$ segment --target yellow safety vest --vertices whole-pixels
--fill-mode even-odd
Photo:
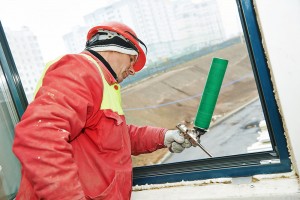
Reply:
[[[83,56],[93,63],[98,69],[102,78],[103,84],[103,98],[101,103],[100,110],[103,110],[110,109],[114,112],[118,113],[120,115],[124,115],[124,113],[121,104],[121,100],[120,85],[117,83],[110,85],[109,84],[106,80],[101,68],[97,62],[90,56],[85,54],[78,54],[82,56]],[[51,65],[61,59],[61,57],[60,57],[56,59],[48,63],[47,63],[42,76],[39,81],[36,88],[34,95],[35,96],[38,90],[41,86],[42,85],[42,81],[46,72]]]
[[[120,115],[124,115],[124,113],[121,104],[122,106],[121,100],[120,85],[117,83],[115,83],[111,85],[109,85],[105,78],[101,68],[97,62],[90,56],[85,54],[79,54],[82,55],[95,64],[95,65],[98,69],[101,75],[103,82],[103,97],[102,102],[100,108],[100,110],[110,109],[115,112],[116,112]]]

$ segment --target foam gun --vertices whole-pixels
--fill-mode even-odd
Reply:
[[[194,128],[189,129],[183,124],[179,124],[175,127],[184,135],[184,137],[190,141],[193,146],[199,146],[209,157],[213,157],[204,147],[204,146],[200,144],[200,137],[205,134],[208,130],[212,117],[221,87],[224,76],[228,65],[228,61],[220,58],[213,58],[206,82],[204,90],[198,109],[194,123]]]

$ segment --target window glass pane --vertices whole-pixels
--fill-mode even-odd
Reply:
[[[1,101],[0,110],[0,199],[4,198],[4,196],[8,196],[12,195],[16,192],[19,185],[20,177],[20,168],[18,160],[16,159],[11,150],[12,148],[12,144],[14,136],[14,127],[18,119],[17,114],[12,101],[7,85],[2,69],[2,66],[0,66],[0,103]]]
[[[177,123],[183,123],[192,128],[204,88],[212,59],[216,57],[227,59],[229,62],[210,127],[208,132],[201,136],[201,144],[216,157],[249,153],[257,151],[267,151],[272,149],[268,132],[264,124],[264,116],[258,93],[257,88],[239,18],[235,0],[131,0],[113,1],[109,0],[96,7],[93,1],[87,1],[73,5],[73,1],[63,1],[75,7],[69,10],[67,17],[65,10],[52,1],[45,1],[41,3],[30,1],[16,7],[12,2],[7,4],[6,11],[1,8],[0,13],[10,46],[29,102],[31,101],[34,89],[45,63],[65,53],[78,53],[84,49],[86,34],[89,28],[102,22],[110,20],[120,21],[132,27],[140,38],[148,47],[148,51],[146,67],[135,75],[125,80],[122,84],[122,94],[123,106],[128,124],[159,126],[174,130]],[[160,150],[154,153],[131,157],[135,166],[150,165],[165,162],[176,162],[188,160],[208,158],[199,147],[193,147],[180,154],[169,154],[167,149]],[[20,27],[10,27],[16,24],[10,20],[9,14],[23,15],[19,22]],[[36,10],[30,12],[31,7]]]
[[[160,2],[155,6],[168,7],[173,10],[172,21],[168,24],[172,30],[168,32],[164,29],[157,29],[152,35],[148,32],[145,37],[150,38],[148,67],[136,75],[150,77],[139,83],[130,84],[136,77],[131,77],[123,91],[123,102],[128,123],[143,125],[163,126],[174,130],[176,124],[182,123],[192,128],[213,57],[226,58],[229,62],[210,127],[208,132],[201,137],[201,144],[215,157],[225,156],[272,150],[272,146],[266,126],[254,76],[239,18],[237,7],[234,0],[230,1],[184,1]],[[198,146],[186,150],[179,154],[171,154],[165,149],[152,153],[133,157],[135,167],[160,163],[168,163],[207,158],[209,157]],[[152,18],[148,23],[147,27],[154,27],[149,24],[161,24],[169,18],[160,17],[156,20]],[[158,37],[158,33],[165,36],[160,42],[152,43]],[[156,8],[154,16],[163,15]],[[173,39],[166,33],[175,33]]]
[[[5,28],[5,33],[11,49],[15,64],[16,64],[21,81],[27,98],[29,102],[33,99],[34,90],[36,86],[38,80],[41,75],[44,66],[44,62],[38,40],[34,33],[30,28],[25,25],[17,29],[12,29],[8,27]]]

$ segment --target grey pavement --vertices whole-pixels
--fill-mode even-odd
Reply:
[[[247,148],[257,141],[258,134],[259,128],[259,122],[264,119],[264,117],[259,99],[257,99],[251,103],[241,108],[237,111],[226,118],[216,125],[209,129],[210,130],[201,137],[201,143],[214,157],[218,157],[232,155],[242,154],[247,153]],[[192,147],[185,150],[179,154],[171,154],[161,163],[170,163],[183,161],[194,160],[209,157],[198,147]]]

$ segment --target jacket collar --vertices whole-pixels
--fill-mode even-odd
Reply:
[[[117,83],[117,77],[115,73],[112,69],[108,62],[98,53],[94,51],[90,50],[86,50],[86,51],[81,52],[90,56],[98,63],[101,68],[103,73],[106,80],[109,84],[109,85],[113,85],[113,84]]]

